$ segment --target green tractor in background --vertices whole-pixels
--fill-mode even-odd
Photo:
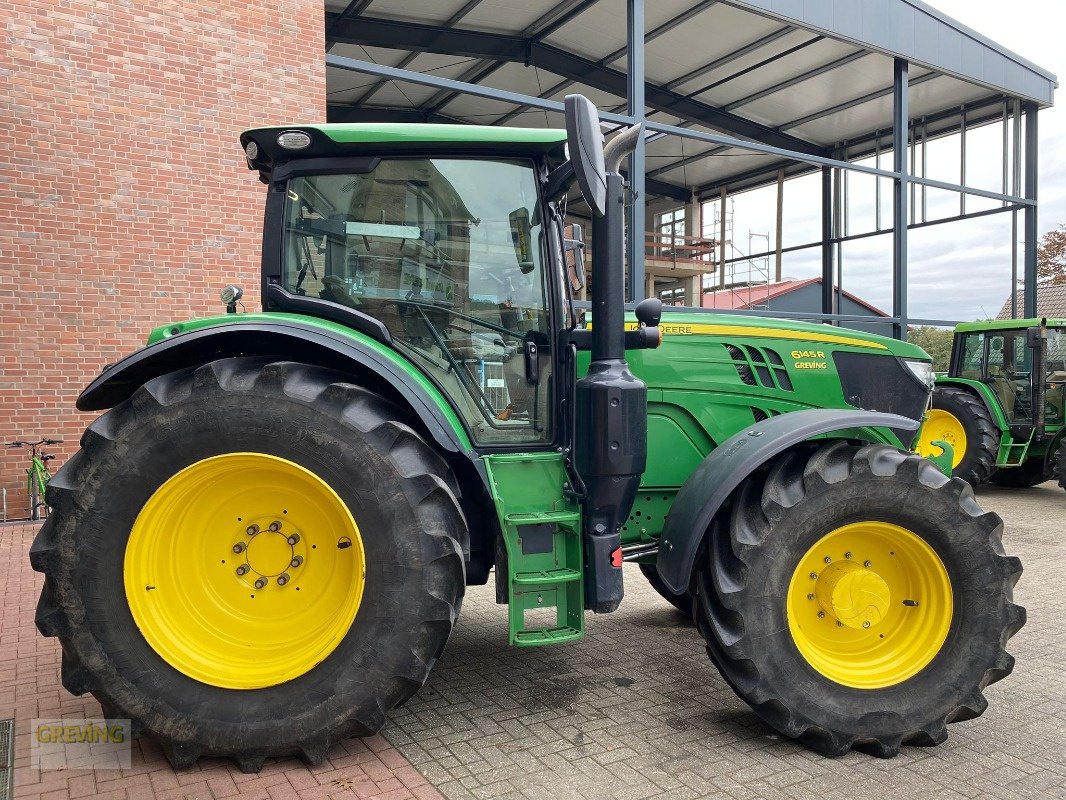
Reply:
[[[940,451],[933,443],[940,439],[953,447],[953,473],[975,487],[986,481],[1004,487],[1031,487],[1054,478],[1066,490],[1066,436],[1064,392],[1066,385],[1066,320],[1016,319],[967,323],[956,326],[948,375],[937,377],[932,406],[922,432],[918,451],[925,455],[934,455]]]
[[[266,184],[261,313],[236,314],[239,289],[224,289],[227,315],[165,325],[153,331],[145,348],[106,368],[78,399],[79,410],[108,410],[85,430],[79,451],[50,482],[48,500],[54,510],[31,546],[31,564],[46,576],[35,620],[42,634],[61,639],[63,686],[98,698],[105,713],[157,738],[174,767],[190,766],[201,755],[229,755],[245,772],[258,770],[267,756],[295,755],[317,764],[339,738],[372,733],[424,684],[457,619],[466,586],[495,581],[515,647],[554,645],[582,637],[586,611],[609,614],[623,601],[623,563],[638,562],[658,590],[694,617],[712,659],[731,686],[770,726],[830,756],[855,748],[888,758],[904,744],[934,745],[946,738],[946,723],[977,717],[987,706],[982,690],[1014,667],[1003,646],[1026,619],[1011,593],[1022,566],[1002,551],[1000,518],[979,508],[969,487],[911,451],[933,387],[930,359],[913,345],[855,331],[779,320],[678,313],[661,325],[659,300],[643,300],[626,319],[623,302],[623,180],[618,167],[642,130],[631,127],[605,146],[592,103],[570,95],[563,131],[432,125],[321,125],[251,130],[240,138],[250,166]],[[565,269],[579,238],[564,239],[563,201],[575,182],[593,210],[592,315],[580,320],[571,296],[585,278]]]

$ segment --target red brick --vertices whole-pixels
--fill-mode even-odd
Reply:
[[[101,367],[138,348],[153,325],[221,311],[216,292],[229,281],[244,285],[248,309],[257,307],[262,184],[245,166],[237,138],[244,128],[295,121],[324,121],[325,97],[322,0],[267,0],[255,4],[202,0],[175,0],[166,4],[131,3],[126,0],[28,0],[5,16],[0,71],[6,78],[0,102],[0,248],[0,412],[0,439],[62,438],[55,467],[76,450],[80,433],[95,415],[75,412],[74,399]],[[25,474],[28,452],[0,448],[0,486],[8,489],[9,515],[26,515]]]

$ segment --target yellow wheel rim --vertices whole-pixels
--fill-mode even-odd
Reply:
[[[918,451],[924,458],[941,454],[941,449],[932,445],[936,440],[945,441],[953,447],[952,469],[956,468],[962,461],[967,448],[967,437],[965,429],[959,419],[949,412],[942,409],[933,408],[928,411],[925,423],[922,428],[918,445]]]
[[[787,598],[787,616],[791,636],[802,656],[820,675],[845,686],[862,689],[877,689],[896,685],[915,675],[930,663],[944,644],[952,621],[953,603],[950,578],[939,556],[925,541],[906,528],[885,522],[869,521],[845,525],[824,536],[801,558],[791,578]]]
[[[345,637],[358,612],[365,581],[365,555],[358,527],[348,508],[329,485],[311,471],[282,458],[259,453],[233,453],[200,460],[172,476],[149,498],[135,521],[124,556],[124,589],[134,621],[154,651],[175,669],[203,683],[231,689],[256,689],[276,685],[303,675],[325,659]]]

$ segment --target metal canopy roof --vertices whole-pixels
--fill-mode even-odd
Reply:
[[[893,58],[910,60],[910,120],[932,137],[958,129],[1001,117],[1005,99],[1049,106],[1056,77],[916,0],[657,0],[645,9],[645,114],[653,120],[699,131],[720,132],[807,154],[852,157],[873,151],[874,142],[891,145]],[[557,101],[573,91],[585,94],[603,110],[626,112],[626,5],[622,0],[444,0],[413,4],[406,0],[326,0],[326,38],[330,53]],[[444,121],[562,128],[561,114],[443,89],[391,81],[327,67],[329,118],[335,121]],[[652,136],[647,143],[648,192],[681,199],[725,185],[734,190],[759,183],[784,165],[776,157],[676,137]],[[792,171],[810,169],[797,163]]]

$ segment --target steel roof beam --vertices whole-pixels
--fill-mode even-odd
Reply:
[[[543,38],[557,30],[588,9],[597,4],[600,0],[564,0],[551,9],[539,19],[520,33],[519,37]],[[461,76],[461,80],[472,83],[479,83],[501,68],[504,62],[497,60],[492,61],[482,61]],[[427,105],[434,111],[438,111],[459,95],[455,92],[439,92],[427,100]]]
[[[704,0],[699,3],[658,26],[645,34],[644,40],[645,44],[672,30],[712,6],[717,4],[720,0]],[[559,82],[536,96],[542,98],[547,98],[573,84],[575,82],[569,79]],[[615,50],[596,62],[599,66],[606,66],[627,53],[627,46]],[[490,123],[494,125],[503,124],[526,110],[530,106],[520,106]]]
[[[443,23],[443,28],[450,28],[460,21],[484,1],[482,0],[467,0],[469,1]],[[354,105],[361,105],[367,103],[369,99],[384,87],[389,81],[379,80],[364,93],[350,102]],[[404,56],[396,66],[400,68],[406,68],[418,57],[419,53],[411,52]]]
[[[524,63],[528,66],[537,66],[560,76],[621,97],[627,97],[626,74],[532,38],[457,29],[443,30],[439,27],[407,22],[362,17],[342,21],[337,26],[336,41],[370,46],[422,51],[491,59],[495,61]],[[645,82],[646,104],[652,108],[703,124],[716,129],[777,147],[812,155],[824,155],[827,151],[820,146],[694,99],[688,98],[650,82]],[[475,82],[487,76],[481,71],[463,82]],[[439,111],[441,102],[425,104],[430,111]]]
[[[351,0],[339,14],[335,14],[332,22],[327,22],[325,38],[325,48],[327,52],[331,49],[332,45],[336,43],[332,35],[337,25],[341,22],[350,18],[359,16],[370,6],[373,0]]]
[[[711,62],[696,68],[685,74],[664,84],[664,88],[672,90],[696,78],[715,70],[771,43],[796,30],[791,26],[786,26],[768,34]]]
[[[748,96],[723,106],[724,111],[730,111],[776,93],[844,66],[872,54],[868,51],[859,50],[810,70],[780,82]]]

